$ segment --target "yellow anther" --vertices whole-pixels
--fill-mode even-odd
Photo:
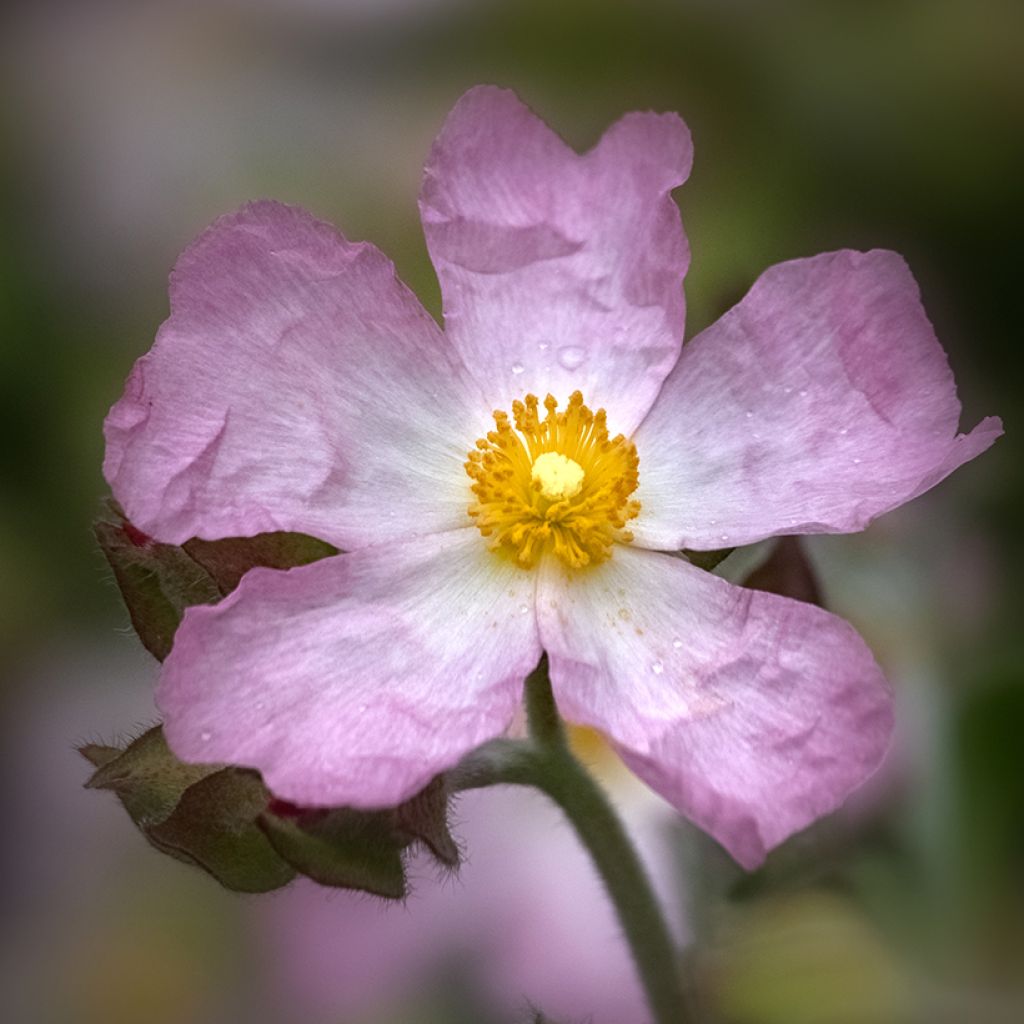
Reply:
[[[549,552],[576,569],[609,558],[613,543],[629,543],[633,538],[624,525],[639,513],[639,503],[629,498],[638,485],[638,458],[634,446],[621,435],[609,440],[604,409],[592,413],[584,404],[579,390],[571,395],[565,410],[559,413],[557,400],[549,394],[542,403],[546,414],[541,417],[538,397],[530,394],[512,404],[513,427],[506,412],[494,411],[495,427],[469,452],[465,465],[475,498],[468,512],[493,550],[511,557],[523,567],[533,567]]]

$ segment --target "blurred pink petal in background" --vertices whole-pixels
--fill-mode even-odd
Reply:
[[[464,794],[456,805],[456,832],[464,845],[466,862],[455,877],[439,879],[429,872],[414,883],[413,894],[404,905],[392,905],[299,882],[273,898],[253,906],[277,994],[304,1020],[350,1020],[389,1007],[409,1007],[433,980],[460,968],[476,981],[483,1001],[513,1020],[514,1010],[532,1003],[557,1020],[592,1020],[594,1024],[643,1024],[646,1013],[643,995],[610,905],[588,859],[559,813],[534,791],[504,788]],[[671,811],[632,780],[621,775],[617,802],[654,872],[663,903],[677,920],[681,903],[666,841]]]

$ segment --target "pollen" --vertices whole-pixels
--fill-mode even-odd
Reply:
[[[599,563],[610,557],[614,543],[630,543],[632,535],[625,525],[641,510],[639,502],[630,498],[638,484],[639,460],[634,445],[621,434],[610,438],[604,409],[592,413],[576,390],[563,411],[558,411],[558,401],[549,394],[543,402],[545,413],[541,416],[539,399],[531,393],[512,403],[512,420],[505,411],[494,411],[495,426],[468,454],[465,468],[472,481],[473,500],[468,511],[493,552],[509,557],[524,568],[531,568],[550,553],[572,569]]]

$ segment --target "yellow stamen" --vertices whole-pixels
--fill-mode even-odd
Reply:
[[[629,543],[633,538],[624,525],[639,513],[640,503],[629,498],[638,485],[638,459],[635,447],[620,434],[610,440],[603,408],[593,414],[583,403],[582,393],[575,391],[564,411],[558,412],[556,399],[549,394],[544,401],[545,417],[539,416],[539,399],[530,393],[512,405],[514,428],[504,411],[494,411],[495,429],[477,441],[465,464],[475,498],[468,511],[492,550],[513,557],[520,566],[531,568],[548,552],[577,569],[609,558],[613,542]]]

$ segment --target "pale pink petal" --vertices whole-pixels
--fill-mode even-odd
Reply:
[[[968,435],[957,435],[960,407],[948,362],[921,305],[918,288],[904,261],[895,253],[842,251],[776,265],[765,272],[736,307],[687,345],[655,405],[634,437],[640,459],[640,516],[632,526],[638,545],[664,549],[707,549],[746,544],[774,534],[840,533],[861,530],[874,518],[915,497],[990,446],[1002,432],[999,419],[987,418]]]
[[[631,769],[693,821],[714,836],[748,869],[758,865],[771,848],[837,806],[874,771],[886,750],[892,726],[891,694],[865,643],[846,622],[818,608],[775,595],[738,588],[671,555],[620,547],[609,562],[570,577],[552,563],[545,567],[538,589],[538,621],[560,710],[567,718],[605,731]]]
[[[518,707],[524,679],[541,656],[533,608],[535,577],[489,553],[473,527],[340,555],[288,572],[252,569],[233,593],[218,605],[189,608],[163,668],[157,696],[171,748],[186,761],[226,761],[259,769],[273,793],[301,805],[383,806],[401,802],[471,749],[505,730]]]
[[[480,428],[466,410],[480,404],[458,360],[418,301],[396,278],[392,264],[369,243],[351,244],[330,227],[297,208],[261,201],[219,220],[181,256],[171,279],[171,312],[152,350],[136,363],[123,396],[107,416],[105,475],[130,518],[141,529],[168,543],[287,529],[310,533],[345,548],[464,525],[470,493],[462,463]]]
[[[593,407],[605,406],[612,432],[630,432],[639,422],[677,358],[683,334],[685,305],[681,287],[690,254],[670,190],[687,179],[692,155],[689,133],[676,114],[633,113],[611,126],[594,149],[580,157],[509,91],[481,86],[464,95],[450,114],[427,162],[420,204],[427,241],[443,290],[446,331],[484,387],[489,404],[504,407],[525,392],[552,393],[562,401],[579,388]]]

